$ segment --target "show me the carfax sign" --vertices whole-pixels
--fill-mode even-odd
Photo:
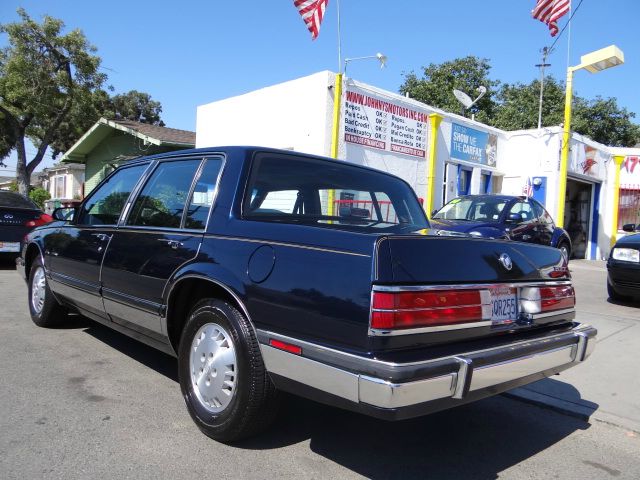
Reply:
[[[456,159],[484,165],[492,167],[496,166],[497,140],[497,135],[474,129],[454,123],[452,123],[451,150],[450,156]]]
[[[428,113],[420,111],[407,105],[392,101],[354,86],[349,86],[345,93],[344,112],[344,140],[349,143],[389,152],[424,158],[426,154],[428,131]]]

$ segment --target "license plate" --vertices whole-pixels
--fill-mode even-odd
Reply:
[[[0,252],[19,252],[20,250],[20,243],[18,242],[0,242]]]
[[[491,316],[492,324],[504,324],[514,322],[517,318],[517,303],[516,288],[503,287],[505,288],[499,288],[491,289],[491,298],[492,314]]]

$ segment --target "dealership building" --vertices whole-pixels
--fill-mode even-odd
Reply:
[[[559,211],[560,157],[563,133],[560,127],[507,132],[430,106],[398,94],[380,89],[328,71],[315,74],[200,106],[197,110],[196,147],[237,144],[252,144],[332,157],[386,171],[401,177],[412,186],[428,214],[451,199],[464,194],[497,193],[520,195],[527,193],[544,205],[556,220]],[[570,141],[563,221],[573,241],[573,257],[599,260],[606,257],[623,223],[637,223],[640,206],[640,149],[608,147],[574,133]]]

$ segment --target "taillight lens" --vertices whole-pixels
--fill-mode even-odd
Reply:
[[[39,226],[52,222],[54,220],[53,217],[47,214],[43,213],[38,218],[25,222],[25,226],[33,228]]]
[[[520,302],[521,310],[526,313],[533,314],[551,312],[559,310],[571,309],[575,307],[575,293],[574,288],[570,285],[564,285],[560,286],[528,287],[521,289]]]
[[[440,290],[436,291],[402,292],[373,292],[371,323],[371,328],[378,329],[395,329],[442,326],[482,321],[486,317],[488,311],[490,316],[490,302],[480,290]]]

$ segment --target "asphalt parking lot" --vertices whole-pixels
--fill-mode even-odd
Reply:
[[[35,328],[27,314],[26,287],[9,262],[0,265],[0,461],[1,479],[168,478],[340,478],[529,479],[640,478],[640,377],[636,372],[637,347],[640,343],[640,303],[618,304],[607,302],[603,262],[575,261],[571,263],[577,292],[579,319],[599,328],[598,346],[589,361],[552,379],[543,380],[514,392],[410,421],[389,423],[294,398],[287,398],[277,423],[264,435],[230,447],[203,436],[190,419],[180,396],[175,359],[81,317],[75,317],[65,329]]]

